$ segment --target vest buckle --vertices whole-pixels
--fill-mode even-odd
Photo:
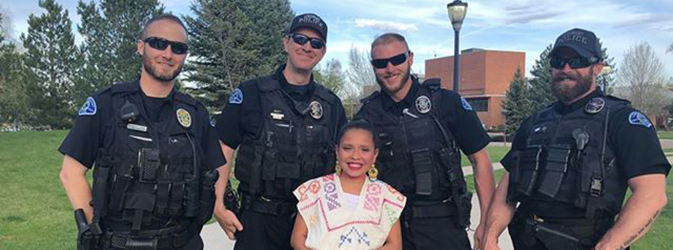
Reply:
[[[603,182],[602,183],[602,178],[598,177],[592,177],[590,188],[590,195],[594,197],[599,197],[602,192]]]

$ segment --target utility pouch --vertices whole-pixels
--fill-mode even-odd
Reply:
[[[543,243],[548,250],[564,250],[581,249],[580,240],[574,236],[569,233],[536,221],[530,218],[526,220],[527,226],[531,226],[533,229],[535,237]]]
[[[555,197],[567,172],[571,149],[566,145],[552,145],[547,148],[546,162],[542,182],[538,191],[543,194],[553,198]]]
[[[428,148],[424,148],[411,151],[412,163],[415,175],[416,189],[416,195],[426,195],[428,196],[432,194],[432,156],[431,152]]]
[[[159,168],[160,164],[160,150],[152,148],[142,148],[139,152],[138,158],[139,174],[139,182],[144,183],[151,183],[155,182]]]
[[[458,213],[456,222],[460,228],[466,228],[470,226],[470,219],[472,204],[472,193],[467,191],[460,195],[458,199],[455,199]]]
[[[518,165],[521,169],[521,176],[520,181],[518,186],[517,184],[517,191],[522,194],[526,196],[530,196],[535,185],[538,175],[540,168],[541,158],[543,150],[542,146],[533,146],[521,151]]]
[[[264,152],[264,156],[263,158],[261,176],[263,181],[274,181],[276,178],[276,170],[278,162],[278,151],[275,149],[268,149]],[[255,178],[254,175],[253,178]]]

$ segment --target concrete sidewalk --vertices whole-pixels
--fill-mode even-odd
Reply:
[[[205,226],[200,236],[204,239],[205,250],[229,250],[233,249],[234,241],[229,240],[224,232],[220,227],[218,223],[213,223]],[[480,215],[480,208],[478,199],[475,194],[472,199],[472,204],[471,221],[472,227],[468,230],[468,234],[471,241],[473,240],[473,236],[474,230],[479,223]],[[513,250],[510,237],[506,229],[499,239],[499,245],[501,250]],[[463,171],[465,175],[472,175],[472,167],[464,167]],[[492,163],[495,170],[503,168],[501,167],[503,166],[498,163]],[[472,178],[471,176],[466,178]]]

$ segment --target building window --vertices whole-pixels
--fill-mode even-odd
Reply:
[[[471,99],[467,99],[468,103],[470,104],[475,112],[488,112],[488,104],[489,98],[469,98]]]

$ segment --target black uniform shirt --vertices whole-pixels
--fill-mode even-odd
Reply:
[[[262,124],[262,111],[260,91],[256,81],[248,81],[240,84],[237,89],[241,92],[240,97],[236,102],[231,100],[223,109],[221,115],[217,117],[216,129],[220,140],[229,147],[234,149],[238,147],[246,135],[256,139],[259,135]],[[295,85],[288,83],[282,72],[285,68],[285,65],[281,65],[272,76],[274,79],[278,80],[283,91],[296,101],[308,103],[317,85],[312,76],[308,85]],[[330,118],[336,123],[337,130],[348,121],[347,120],[340,98],[339,103],[331,109],[335,111]],[[291,107],[295,105],[287,97],[286,100]]]
[[[88,168],[92,167],[97,155],[99,148],[103,146],[104,136],[109,133],[104,128],[114,117],[112,108],[111,92],[110,90],[97,93],[91,96],[95,102],[96,110],[94,115],[78,115],[73,126],[64,140],[58,150],[63,154],[72,157]],[[193,128],[196,138],[202,138],[201,145],[205,158],[203,162],[208,169],[213,169],[224,165],[226,162],[222,154],[214,129],[210,126],[208,121],[209,117],[206,108],[200,104],[196,108],[197,111],[193,118],[194,124],[200,126]],[[138,81],[135,81],[136,93],[140,95],[145,109],[143,113],[149,115],[149,119],[153,122],[160,122],[169,119],[175,119],[176,114],[172,110],[172,105],[175,100],[175,88],[167,98],[155,98],[147,97],[140,89]]]
[[[632,112],[639,112],[631,107],[627,107],[610,113],[607,135],[607,144],[614,153],[616,158],[617,167],[621,168],[621,172],[625,180],[642,175],[659,173],[667,175],[671,167],[662,150],[654,126],[647,127],[642,124],[633,124],[629,122],[629,117]],[[511,149],[501,161],[502,164],[506,170],[511,171],[515,164],[514,160],[513,151],[518,150],[522,150],[526,147],[527,135],[526,131],[530,131],[531,125],[533,117],[528,117],[521,125],[517,131],[514,138]],[[559,101],[553,104],[555,109],[559,114],[564,115],[568,114],[578,109],[582,109],[592,98],[605,95],[600,90],[596,90],[587,96],[569,105],[567,105]],[[576,217],[581,217],[584,215],[583,211],[558,202],[547,207],[557,210],[556,212],[550,212],[546,214],[556,214],[560,216]]]
[[[490,138],[484,129],[477,115],[470,107],[463,104],[463,100],[459,95],[452,91],[440,89],[441,99],[441,103],[431,105],[439,105],[439,116],[440,122],[448,128],[454,136],[461,150],[467,155],[473,154],[487,146],[490,141]],[[410,90],[403,100],[396,102],[383,90],[381,94],[381,99],[384,109],[391,114],[400,117],[403,113],[404,109],[415,109],[416,96],[419,89],[421,87],[416,78],[413,78],[412,84]],[[361,109],[357,116],[361,117]]]

